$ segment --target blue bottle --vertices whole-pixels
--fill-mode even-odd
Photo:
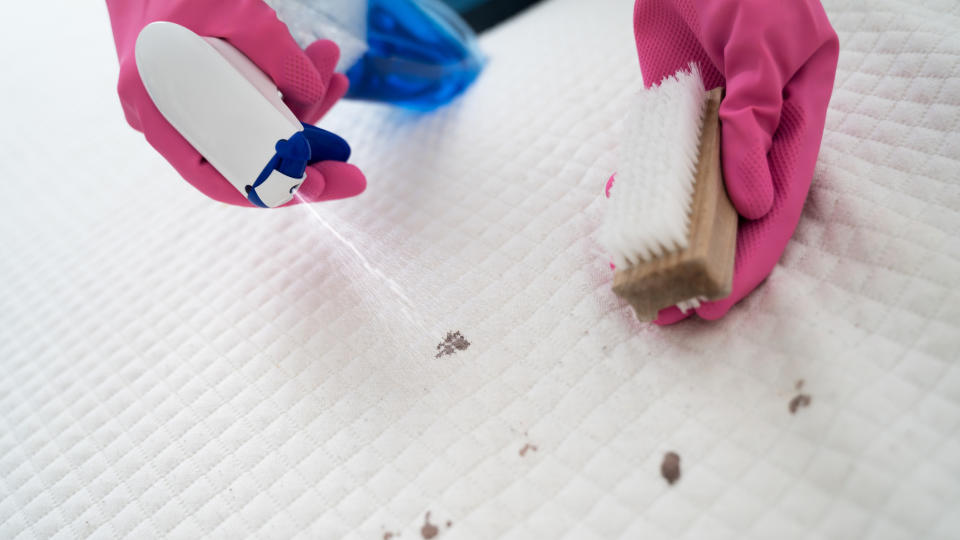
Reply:
[[[384,102],[418,110],[431,110],[448,103],[464,92],[476,80],[485,63],[478,49],[475,34],[456,12],[438,0],[279,0],[268,0],[302,46],[319,38],[332,39],[341,47],[343,58],[337,70],[345,73],[351,82],[347,98]]]

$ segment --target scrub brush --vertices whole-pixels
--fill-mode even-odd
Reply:
[[[632,305],[640,321],[653,321],[660,310],[676,305],[684,311],[698,307],[701,302],[724,299],[732,290],[738,216],[725,191],[720,160],[720,133],[719,108],[722,97],[721,87],[706,93],[697,64],[691,64],[689,68],[640,93],[629,116],[621,150],[620,169],[607,189],[608,203],[600,240],[612,256],[616,270],[612,291]]]

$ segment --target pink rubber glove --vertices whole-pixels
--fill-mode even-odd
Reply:
[[[118,90],[127,121],[133,128],[143,133],[150,144],[191,184],[210,198],[238,206],[254,206],[212,167],[163,117],[149,96],[140,78],[135,61],[135,44],[140,31],[152,21],[169,21],[187,27],[199,35],[224,39],[247,56],[275,82],[290,110],[304,122],[314,125],[345,93],[349,84],[346,77],[333,71],[339,57],[339,48],[332,42],[321,39],[302,51],[273,10],[260,0],[106,0],[121,66]],[[354,166],[346,163],[327,161],[307,167],[307,176],[291,204],[297,204],[301,197],[308,202],[345,198],[357,195],[364,191],[366,184],[363,174]]]
[[[839,45],[837,36],[818,0],[638,0],[635,9],[635,37],[644,81],[648,87],[688,66],[692,60],[699,64],[707,90],[725,85],[727,94],[721,106],[723,168],[728,195],[741,216],[732,295],[726,299],[705,304],[695,311],[704,319],[716,320],[764,281],[779,260],[798,223],[811,184],[837,68]],[[656,322],[662,325],[674,323],[689,316],[675,307],[661,311]]]

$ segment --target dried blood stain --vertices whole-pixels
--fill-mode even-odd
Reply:
[[[671,451],[665,454],[661,467],[661,474],[671,486],[681,477],[680,460],[680,456],[676,453]]]
[[[455,332],[448,332],[444,341],[437,345],[437,351],[436,358],[440,358],[444,356],[452,355],[459,351],[463,351],[469,348],[471,344],[459,331]]]
[[[538,447],[534,445],[528,444],[527,444],[522,448],[520,449],[519,454],[522,458],[526,455],[528,451],[534,451],[534,452],[538,451]]]
[[[422,536],[425,540],[429,540],[437,536],[439,532],[438,528],[434,525],[429,522],[430,512],[427,512],[425,518],[425,523],[421,529]]]
[[[809,395],[801,394],[791,400],[789,404],[789,409],[792,414],[796,414],[799,408],[804,407],[808,407],[811,403],[812,399]]]
[[[805,380],[801,379],[796,382],[795,388],[799,394],[790,401],[788,407],[791,414],[795,414],[802,407],[808,407],[811,403],[812,399],[810,395],[799,393],[803,388],[805,384]]]

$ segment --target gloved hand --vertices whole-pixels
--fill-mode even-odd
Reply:
[[[635,36],[643,79],[648,87],[688,66],[691,61],[698,62],[707,90],[726,85],[726,96],[719,111],[722,124],[722,160],[727,192],[741,217],[732,293],[727,299],[705,304],[695,312],[704,319],[717,319],[764,281],[772,271],[797,226],[812,178],[823,134],[826,112],[833,88],[839,53],[839,40],[818,0],[638,0],[635,7]],[[660,312],[657,324],[672,324],[689,316],[675,307]]]
[[[349,83],[345,76],[333,73],[340,51],[332,41],[319,40],[302,51],[272,9],[260,0],[106,0],[121,66],[118,90],[128,123],[135,129],[144,133],[149,143],[190,183],[204,194],[218,201],[241,206],[254,206],[206,161],[163,117],[149,96],[138,73],[135,57],[135,46],[138,35],[147,24],[157,21],[169,21],[185,26],[199,35],[224,39],[247,56],[274,81],[291,111],[302,121],[311,124],[317,122],[346,92]],[[344,198],[357,195],[365,189],[366,182],[362,173],[352,165],[331,160],[307,166],[307,175],[298,192],[307,202]],[[288,204],[296,204],[300,198],[295,198]]]

